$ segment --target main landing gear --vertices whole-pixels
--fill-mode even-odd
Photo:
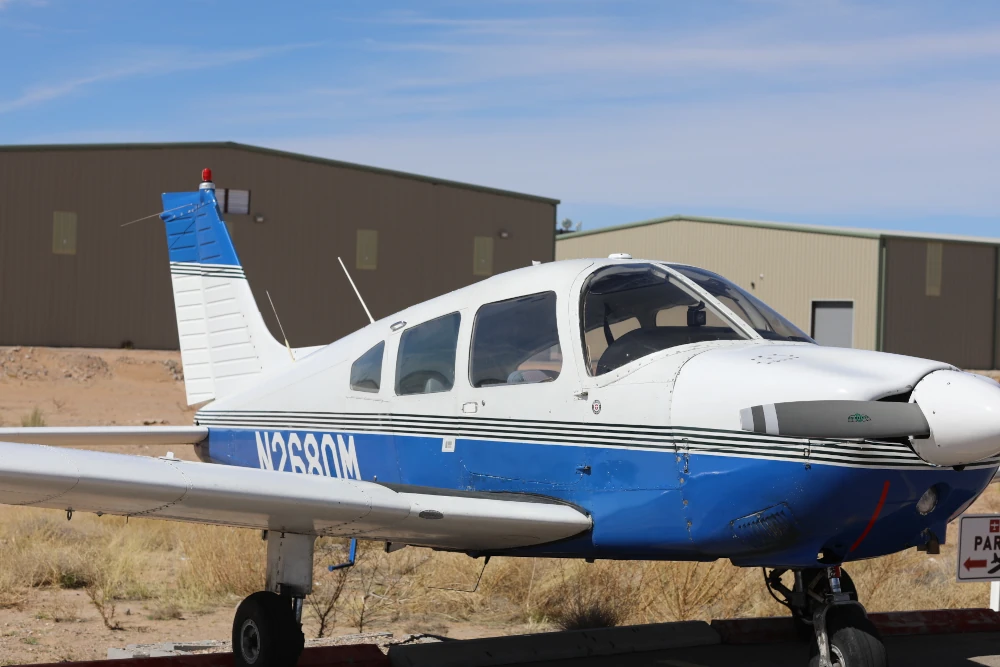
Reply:
[[[295,667],[304,646],[304,637],[301,624],[302,607],[305,596],[312,592],[313,558],[314,536],[268,532],[267,537],[267,557],[266,590],[252,594],[239,605],[233,622],[232,639],[235,667]]]
[[[776,600],[790,609],[801,634],[810,641],[810,667],[886,667],[888,663],[885,649],[877,630],[868,618],[864,608],[857,599],[857,591],[848,574],[838,566],[793,570],[794,582],[792,590],[782,584],[781,577],[789,570],[777,569],[765,574],[767,586]]]

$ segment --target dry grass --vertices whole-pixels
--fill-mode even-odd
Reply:
[[[36,405],[31,412],[21,417],[21,427],[43,427],[48,425],[43,412]]]
[[[404,619],[431,625],[473,621],[480,625],[526,624],[542,630],[554,627],[576,628],[663,621],[786,614],[766,593],[759,569],[738,569],[726,563],[641,563],[602,561],[592,564],[564,560],[494,558],[484,572],[478,591],[471,592],[484,562],[459,555],[409,548],[387,555],[377,543],[362,543],[356,567],[329,573],[325,566],[346,560],[346,541],[324,538],[316,542],[316,592],[306,611],[321,635],[334,626],[348,624],[360,631],[377,629]],[[166,620],[235,602],[264,586],[265,545],[258,531],[78,514],[69,522],[63,512],[18,508],[1,508],[0,517],[0,607],[24,608],[59,621],[68,615],[62,610],[32,607],[34,592],[47,588],[83,589],[109,628],[125,621],[117,611],[124,601],[143,601],[149,620]],[[954,584],[954,533],[941,555],[929,557],[914,550],[848,566],[865,604],[873,611],[985,606],[989,598],[986,584]],[[992,487],[974,509],[987,512],[1000,506],[1000,490]]]

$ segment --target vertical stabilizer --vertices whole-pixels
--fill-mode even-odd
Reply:
[[[245,388],[266,370],[292,363],[288,351],[269,333],[254,299],[217,204],[210,170],[205,170],[200,188],[197,192],[165,193],[162,197],[164,211],[160,216],[166,227],[174,299],[188,405],[226,396]]]

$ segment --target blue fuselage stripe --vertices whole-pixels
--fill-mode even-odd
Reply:
[[[576,557],[708,560],[727,556],[740,565],[815,566],[817,553],[826,548],[851,559],[881,555],[926,542],[928,530],[943,542],[947,521],[976,497],[991,479],[997,465],[957,471],[889,457],[884,467],[864,452],[844,451],[841,460],[817,461],[815,451],[808,458],[766,453],[766,442],[755,440],[753,452],[716,443],[711,454],[665,442],[647,447],[599,442],[539,442],[487,434],[465,435],[462,428],[419,433],[400,429],[399,419],[383,416],[384,428],[369,430],[346,424],[340,429],[303,425],[256,424],[251,428],[240,427],[220,415],[198,419],[209,426],[208,456],[220,463],[279,471],[460,490],[526,492],[562,499],[585,508],[595,519],[592,533],[561,543],[516,551],[511,554]],[[886,480],[891,487],[879,519],[857,552],[846,553],[867,524]],[[915,511],[915,502],[929,486],[938,485],[941,501],[927,517]],[[774,531],[754,531],[756,512],[772,523]]]

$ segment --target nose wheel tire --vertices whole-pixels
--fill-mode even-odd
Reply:
[[[868,618],[858,608],[845,607],[831,610],[826,621],[832,667],[887,667],[888,663],[885,647],[880,638],[877,630]],[[816,667],[820,665],[817,644],[812,642],[809,667]]]
[[[258,592],[247,597],[238,607],[234,620],[232,634],[233,655],[236,667],[295,667],[304,646],[304,638],[300,624],[296,622],[294,612],[289,599],[270,592]]]

